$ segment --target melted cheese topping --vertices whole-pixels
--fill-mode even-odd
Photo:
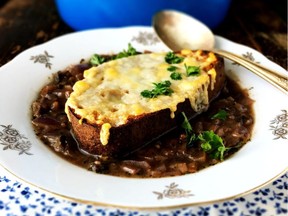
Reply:
[[[167,53],[158,53],[142,54],[120,59],[114,60],[89,69],[84,72],[84,79],[75,83],[73,87],[73,91],[67,101],[66,106],[66,113],[68,107],[71,107],[77,115],[82,117],[80,124],[84,118],[90,123],[95,124],[102,125],[100,136],[101,143],[105,146],[108,142],[110,133],[109,132],[110,128],[125,124],[130,116],[136,116],[169,108],[171,111],[171,116],[173,119],[178,104],[185,101],[188,97],[190,101],[192,109],[197,112],[202,110],[207,107],[209,101],[208,96],[208,86],[212,80],[211,89],[216,78],[216,72],[213,67],[208,71],[204,71],[217,60],[213,52],[203,56],[202,51],[193,52],[189,50],[183,50],[179,55],[185,58],[181,64],[172,64],[177,67],[177,72],[181,72],[182,80],[172,80],[170,77],[171,73],[166,69],[172,65],[165,62],[165,57]],[[170,86],[174,92],[171,96],[167,96],[161,95],[155,98],[145,98],[140,95],[143,90],[150,90],[154,88],[153,83],[159,83],[168,79],[172,84]],[[200,75],[194,76],[186,76],[186,71],[185,66],[199,66],[201,70]]]

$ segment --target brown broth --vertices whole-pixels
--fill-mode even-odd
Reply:
[[[79,150],[76,142],[70,132],[70,128],[68,120],[64,110],[64,106],[75,82],[83,78],[83,71],[91,66],[85,63],[73,66],[66,69],[55,74],[52,81],[43,87],[39,93],[38,98],[32,103],[32,123],[36,134],[50,149],[64,159],[70,162],[93,172],[118,176],[147,178],[152,177],[177,176],[196,172],[208,166],[221,162],[220,160],[211,158],[208,153],[204,152],[199,143],[195,143],[192,147],[187,145],[186,135],[183,129],[180,127],[152,143],[133,153],[122,158],[107,158],[95,157],[84,153]],[[230,79],[227,79],[227,83],[219,97],[211,103],[208,110],[190,121],[194,133],[198,134],[202,132],[211,130],[222,138],[225,146],[230,149],[224,155],[226,159],[248,142],[251,138],[254,120],[253,109],[253,102],[249,97],[248,90],[243,90],[237,83]],[[227,111],[227,117],[225,120],[217,119],[211,119],[211,117],[221,109]]]

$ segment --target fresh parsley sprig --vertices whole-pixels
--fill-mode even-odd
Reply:
[[[121,52],[111,58],[112,60],[114,59],[118,59],[122,58],[127,57],[138,54],[135,48],[129,43],[128,45],[128,49],[126,51],[125,49]],[[94,54],[90,59],[90,64],[93,66],[97,66],[107,61],[108,59],[105,58],[105,57],[98,54]]]
[[[200,73],[200,67],[198,66],[188,66],[185,64],[184,64],[186,75],[187,77],[192,76],[199,75]],[[171,79],[176,80],[181,80],[182,78],[182,74],[178,71],[176,70],[180,69],[174,65],[172,65],[167,68],[167,69],[170,73],[171,71],[170,77]],[[165,58],[165,61],[171,64],[176,64],[181,63],[184,59],[184,58],[177,56],[173,53],[171,52],[170,54],[168,53]],[[181,58],[181,60],[178,59]]]
[[[204,151],[208,153],[211,158],[215,159],[219,159],[222,161],[224,158],[224,152],[229,148],[227,148],[224,146],[222,138],[216,134],[212,131],[203,131],[198,137],[201,143],[201,147]]]
[[[228,115],[228,114],[225,110],[221,109],[217,112],[217,113],[212,116],[211,119],[217,119],[226,120],[226,119]]]
[[[173,92],[173,90],[169,87],[171,86],[171,82],[168,80],[163,81],[158,83],[153,83],[154,87],[154,89],[150,90],[145,90],[140,93],[142,97],[149,98],[155,98],[160,95],[166,95],[170,96]]]
[[[118,59],[131,56],[136,55],[137,53],[136,49],[129,43],[128,45],[128,49],[126,50],[124,50],[116,55],[116,56],[113,57],[113,59]]]
[[[183,111],[182,114],[184,119],[181,125],[181,126],[184,130],[186,135],[187,142],[187,146],[190,147],[191,147],[196,140],[197,138],[195,134],[194,132],[193,134],[193,130],[191,125],[185,113]]]
[[[179,69],[175,66],[172,65],[167,68],[167,69],[170,73],[171,71],[170,78],[173,80],[181,80],[182,78],[182,77],[181,73],[177,72],[177,69]]]
[[[198,66],[188,66],[185,64],[184,64],[186,71],[187,76],[192,76],[199,75],[200,73],[200,67]]]
[[[204,131],[197,136],[193,131],[192,127],[187,118],[184,112],[182,112],[183,118],[184,116],[184,120],[181,125],[181,126],[185,131],[187,139],[187,146],[191,147],[194,143],[199,141],[202,149],[203,149],[203,151],[208,153],[209,157],[213,158],[214,159],[218,159],[222,161],[224,158],[224,153],[229,149],[225,147],[225,146],[221,137],[216,134],[212,131]]]
[[[97,54],[95,54],[91,57],[90,61],[90,64],[93,66],[97,66],[105,62],[106,61],[105,57],[102,56]]]
[[[182,76],[181,73],[177,72],[173,72],[170,74],[170,78],[173,80],[182,80]]]
[[[167,70],[171,72],[175,72],[178,68],[176,66],[172,65],[168,67]]]
[[[182,62],[183,62],[184,58],[176,55],[176,54],[172,52],[168,52],[165,57],[165,61],[169,64],[178,64]]]

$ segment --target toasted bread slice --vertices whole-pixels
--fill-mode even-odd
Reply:
[[[153,53],[141,54],[111,61],[92,68],[84,72],[84,79],[75,83],[71,94],[66,103],[66,112],[71,123],[72,129],[81,149],[91,154],[114,157],[124,155],[139,148],[171,130],[177,126],[177,116],[183,111],[189,119],[208,109],[210,102],[218,95],[225,83],[224,64],[223,59],[211,52],[183,50],[176,53]]]

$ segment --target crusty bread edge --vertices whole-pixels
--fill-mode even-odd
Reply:
[[[68,110],[68,114],[75,139],[78,141],[79,148],[90,154],[105,156],[111,156],[115,157],[127,154],[141,147],[174,128],[178,125],[177,116],[184,111],[189,120],[198,114],[191,108],[191,104],[187,98],[184,102],[178,104],[174,119],[170,117],[171,113],[170,109],[166,109],[151,113],[137,116],[129,118],[126,124],[110,128],[109,141],[107,145],[103,145],[100,140],[100,135],[101,125],[93,125],[86,122],[85,119],[81,120],[73,111],[69,106]],[[225,82],[224,62],[223,58],[216,55],[217,59],[216,65],[214,65],[216,72],[216,80],[214,84],[214,89],[211,89],[211,85],[208,86],[209,103],[218,96]]]

